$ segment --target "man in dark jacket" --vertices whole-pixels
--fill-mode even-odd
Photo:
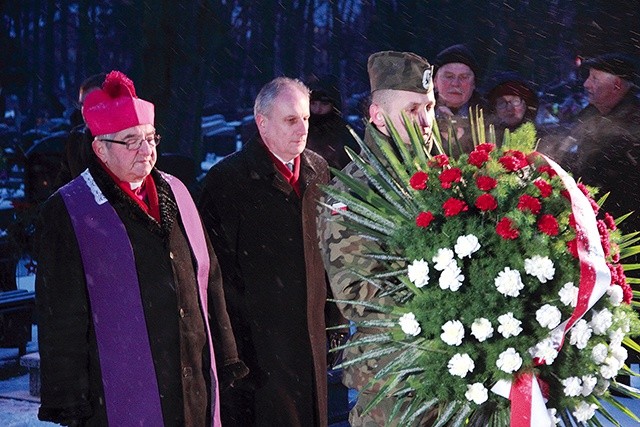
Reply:
[[[54,185],[56,189],[67,183],[80,174],[83,170],[87,168],[93,155],[91,144],[93,136],[84,122],[84,118],[79,110],[74,110],[71,119],[73,128],[71,130],[65,144],[65,152],[61,162],[60,169]],[[84,80],[80,86],[78,97],[78,105],[81,109],[87,95],[93,91],[101,88],[106,76],[106,73],[99,73],[91,76]]]
[[[311,90],[309,129],[307,148],[321,155],[328,163],[331,168],[341,169],[349,163],[350,159],[345,149],[346,146],[357,152],[359,151],[358,144],[351,133],[350,128],[341,115],[341,96],[338,87],[338,82],[336,76],[325,76],[316,82],[310,84]]]
[[[159,139],[154,127],[154,105],[136,96],[133,84],[124,74],[114,71],[107,76],[102,88],[88,95],[82,110],[94,138],[92,145],[96,158],[86,171],[56,192],[44,204],[39,232],[40,252],[36,282],[42,386],[39,418],[65,425],[116,426],[128,425],[181,426],[220,426],[219,392],[235,377],[246,375],[246,368],[239,360],[225,305],[219,266],[194,205],[184,185],[175,178],[154,169]]]
[[[566,159],[564,163],[576,178],[581,178],[584,183],[601,188],[600,195],[611,192],[603,208],[615,217],[637,211],[620,226],[624,232],[640,231],[640,223],[638,211],[638,199],[640,195],[640,104],[637,95],[637,67],[633,59],[621,54],[609,53],[594,58],[581,65],[589,70],[589,78],[583,83],[591,104],[579,114],[577,123],[571,132],[571,139],[576,142],[575,157]]]
[[[299,81],[282,77],[270,82],[261,89],[255,101],[254,113],[259,135],[250,141],[238,152],[224,159],[209,171],[202,190],[199,208],[220,260],[228,307],[241,358],[248,364],[251,372],[245,381],[234,388],[227,398],[223,396],[223,422],[225,426],[327,426],[326,345],[324,311],[326,292],[325,275],[317,241],[315,207],[319,194],[318,185],[328,181],[327,161],[311,151],[305,150],[309,116],[309,89]]]

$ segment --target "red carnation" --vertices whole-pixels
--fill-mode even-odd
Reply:
[[[496,231],[499,236],[506,240],[508,239],[511,240],[516,239],[519,235],[518,229],[514,227],[513,223],[508,217],[503,217],[498,223],[496,227]]]
[[[633,291],[631,287],[627,283],[626,286],[622,286],[623,292],[623,301],[627,304],[631,304],[633,297]]]
[[[523,194],[519,199],[517,207],[520,211],[529,211],[535,215],[539,213],[541,209],[541,205],[540,200],[536,198],[527,194]]]
[[[514,150],[507,150],[503,156],[499,158],[499,161],[506,170],[511,172],[519,170],[527,166],[528,164],[525,154],[520,151]]]
[[[600,207],[596,201],[594,199],[590,198],[589,197],[589,201],[594,212],[597,215],[600,209]]]
[[[604,217],[604,221],[606,225],[609,230],[614,231],[617,229],[614,218],[607,212]]]
[[[601,244],[603,248],[605,257],[609,257],[610,254],[609,231],[604,221],[602,220],[597,220],[597,229],[599,233],[600,237]]]
[[[578,189],[585,195],[585,196],[590,197],[590,195],[589,191],[585,185],[583,183],[579,182],[577,184]]]
[[[479,210],[484,211],[494,211],[497,207],[497,202],[495,198],[490,194],[486,193],[479,196],[476,200],[475,205]]]
[[[571,255],[575,258],[578,258],[577,239],[578,238],[575,238],[567,242],[567,249]]]
[[[435,156],[429,161],[429,165],[432,166],[445,167],[443,166],[449,165],[449,161],[448,157],[444,154],[440,154]]]
[[[410,179],[410,185],[413,189],[418,190],[423,190],[427,187],[428,175],[428,174],[422,171],[417,171]]]
[[[575,217],[573,213],[570,213],[569,216],[569,226],[574,229],[576,229],[576,222]]]
[[[543,198],[549,197],[551,194],[553,189],[551,185],[545,180],[541,178],[534,180],[534,185],[539,189],[540,193]]]
[[[449,217],[457,215],[461,212],[469,210],[467,204],[462,200],[457,199],[452,197],[445,201],[442,206],[444,211],[445,216]]]
[[[489,143],[481,143],[483,144],[479,144],[475,149],[477,151],[484,151],[488,153],[492,152],[494,150],[495,146],[495,144]]]
[[[541,216],[537,223],[539,231],[550,236],[556,236],[559,231],[559,227],[557,221],[554,216],[549,214],[546,214]]]
[[[433,214],[429,211],[426,212],[422,211],[424,212],[420,212],[416,218],[416,225],[421,228],[425,228],[428,227],[433,220],[434,218]]]
[[[489,159],[489,153],[486,151],[478,150],[474,150],[469,154],[468,163],[479,168],[481,168]]]
[[[487,176],[478,176],[476,179],[476,185],[480,190],[485,191],[489,191],[497,186],[497,180],[491,177]]]
[[[564,197],[566,199],[570,201],[571,200],[570,193],[566,190],[561,190],[560,193],[560,195]]]
[[[446,189],[451,188],[453,182],[460,182],[461,178],[461,170],[458,168],[451,168],[442,171],[439,176],[439,179],[441,183],[442,188]]]
[[[557,175],[557,173],[551,166],[547,165],[541,165],[538,169],[539,172],[542,173],[547,173],[547,175],[551,178]]]

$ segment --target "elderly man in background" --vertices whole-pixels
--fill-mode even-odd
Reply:
[[[371,150],[378,151],[376,139],[381,138],[390,141],[390,132],[384,117],[390,120],[404,142],[410,143],[402,117],[402,113],[419,126],[427,144],[431,141],[435,102],[431,75],[433,70],[427,60],[415,54],[406,52],[385,51],[372,54],[367,61],[371,90],[370,118],[371,126],[367,127],[364,142]],[[362,278],[354,269],[365,275],[375,272],[379,265],[370,258],[363,257],[364,252],[376,251],[370,239],[346,228],[339,220],[340,216],[325,208],[319,206],[319,237],[324,262],[334,296],[339,300],[364,301],[390,306],[395,304],[391,296],[380,296],[381,290]],[[377,361],[369,361],[346,367],[343,376],[343,384],[359,392],[358,401],[349,414],[350,426],[372,427],[385,425],[395,404],[395,400],[386,398],[367,414],[363,414],[364,410],[372,400],[379,389],[379,384],[365,390],[365,388],[378,370],[384,367],[393,356],[387,356]],[[359,305],[339,304],[340,309],[346,318],[355,322],[376,319],[384,319],[386,315]],[[365,184],[368,180],[353,161],[342,171]],[[355,359],[371,349],[370,346],[357,346],[345,350],[345,359]],[[353,338],[358,339],[377,332],[374,328],[356,331]],[[348,190],[343,183],[335,179],[331,183],[332,188],[343,191]],[[325,202],[330,205],[334,202],[329,197]]]
[[[476,81],[480,78],[477,60],[471,51],[464,44],[456,44],[441,51],[436,57],[434,61],[435,72],[434,83],[436,94],[436,117],[439,128],[445,142],[451,129],[453,141],[457,139],[463,152],[470,152],[473,148],[473,143],[469,121],[469,108],[485,107],[484,100],[476,89]],[[453,143],[453,154],[459,154],[459,147]]]
[[[310,91],[301,81],[280,76],[266,84],[257,95],[254,107],[255,120],[259,134],[245,144],[241,150],[218,163],[207,173],[198,206],[220,260],[229,312],[241,357],[248,365],[252,373],[227,396],[223,396],[222,418],[225,426],[305,426],[327,426],[327,369],[325,323],[326,281],[316,234],[316,203],[320,195],[318,186],[327,182],[329,178],[327,162],[314,152],[306,149],[310,112]]]
[[[640,196],[640,102],[637,96],[638,69],[634,59],[618,53],[608,53],[586,61],[581,65],[590,73],[584,84],[590,104],[579,114],[577,123],[571,131],[569,139],[575,143],[574,156],[561,156],[560,160],[576,178],[581,178],[583,183],[601,188],[601,194],[612,192],[603,207],[616,217],[638,209],[638,200]],[[640,220],[637,212],[621,225],[623,231],[640,231]]]
[[[88,169],[51,196],[43,206],[39,232],[40,250],[36,286],[41,364],[41,405],[38,418],[66,425],[120,426],[125,425],[220,426],[219,390],[229,385],[232,379],[247,374],[246,367],[239,360],[225,305],[219,267],[193,202],[183,184],[173,177],[154,169],[159,139],[154,126],[154,105],[137,97],[132,81],[119,71],[111,71],[100,89],[92,91],[85,99],[83,114],[94,138],[92,144],[95,155]]]

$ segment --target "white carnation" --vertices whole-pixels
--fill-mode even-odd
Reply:
[[[611,346],[609,347],[610,353],[610,355],[618,360],[621,366],[624,364],[628,356],[628,352],[626,348],[625,348],[621,345],[617,345],[615,346]]]
[[[488,319],[484,318],[475,319],[471,326],[471,333],[478,341],[482,342],[489,338],[493,336],[494,329],[491,323]]]
[[[613,331],[609,331],[608,336],[610,341],[609,345],[615,347],[615,346],[619,346],[621,345],[625,335],[625,332],[621,329],[619,328]]]
[[[577,422],[585,422],[591,419],[595,414],[595,410],[599,407],[595,404],[590,404],[586,402],[581,401],[576,407],[572,413],[575,417]]]
[[[585,397],[589,396],[593,391],[597,383],[597,379],[595,376],[591,375],[584,375],[586,376],[582,376],[582,387],[581,394],[584,398]]]
[[[562,384],[564,388],[564,395],[572,397],[579,396],[582,391],[582,380],[578,377],[570,377],[562,380]]]
[[[453,346],[458,346],[461,344],[465,334],[463,325],[460,321],[456,320],[452,320],[445,323],[441,328],[443,332],[440,336],[443,341],[447,344]]]
[[[602,364],[608,355],[608,350],[607,345],[603,343],[600,343],[593,347],[592,352],[592,360],[597,364]]]
[[[465,396],[468,400],[473,402],[479,405],[487,401],[488,397],[488,391],[486,387],[481,383],[475,383],[467,386],[467,391],[465,392]]]
[[[592,335],[592,329],[584,319],[580,319],[579,321],[575,323],[570,332],[570,344],[575,346],[579,349],[584,349]]]
[[[519,296],[520,290],[524,288],[524,285],[521,280],[520,271],[514,270],[508,267],[504,267],[506,268],[498,274],[494,281],[496,287],[499,292],[506,296],[516,297]]]
[[[398,323],[405,334],[413,336],[417,336],[421,331],[420,326],[413,313],[406,313],[399,318]]]
[[[432,261],[435,263],[434,268],[439,271],[445,270],[450,264],[455,262],[454,257],[454,253],[451,249],[447,248],[439,248],[435,256],[433,256]]]
[[[607,330],[612,326],[613,322],[613,314],[606,307],[600,311],[594,311],[593,313],[591,322],[589,324],[592,329],[593,333],[597,335],[602,335],[606,334]]]
[[[467,353],[463,354],[457,353],[450,359],[447,366],[449,371],[451,375],[458,376],[464,378],[470,372],[472,372],[475,367],[474,361],[470,357]]]
[[[423,259],[418,260],[414,260],[408,267],[408,274],[409,280],[415,284],[419,288],[424,286],[428,283],[429,279],[429,264]]]
[[[557,357],[558,353],[553,341],[551,338],[547,338],[537,344],[530,352],[534,358],[538,358],[544,361],[545,365],[551,365]]]
[[[459,258],[461,259],[465,257],[471,257],[471,254],[475,252],[480,249],[481,245],[479,243],[478,238],[474,235],[470,234],[465,236],[459,236],[455,245],[454,249]]]
[[[607,290],[607,295],[609,296],[609,300],[612,305],[616,307],[620,305],[622,303],[623,299],[623,291],[621,287],[622,286],[615,285],[611,285]]]
[[[535,255],[531,258],[525,259],[525,272],[530,275],[538,278],[541,283],[545,283],[549,280],[553,279],[555,273],[555,269],[552,261],[547,257],[542,257],[538,255]]]
[[[574,286],[573,282],[567,282],[561,289],[558,294],[562,303],[567,306],[575,307],[577,306],[578,292],[578,287]]]
[[[559,424],[561,420],[556,416],[557,414],[557,409],[555,408],[547,408],[549,419],[552,423],[551,426],[557,425]]]
[[[561,314],[560,310],[556,307],[549,304],[546,304],[536,311],[536,319],[541,326],[549,329],[553,329],[560,324],[561,318]]]
[[[620,369],[622,365],[620,364],[619,360],[612,356],[608,356],[600,367],[600,374],[603,378],[607,379],[611,379],[615,377]]]
[[[502,334],[504,338],[508,338],[511,336],[515,336],[519,335],[522,331],[521,324],[522,322],[514,317],[512,312],[509,312],[498,317],[498,321],[500,324],[498,327],[498,332]]]
[[[502,352],[496,362],[496,366],[501,370],[507,373],[512,373],[518,370],[521,366],[523,361],[521,357],[514,348],[511,347],[506,350]]]
[[[461,269],[453,262],[446,267],[441,273],[439,280],[439,285],[442,290],[449,289],[455,293],[461,286],[465,276],[461,274]]]

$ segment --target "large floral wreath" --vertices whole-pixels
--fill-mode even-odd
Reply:
[[[367,302],[338,301],[347,304],[362,304],[388,315],[388,320],[362,321],[358,326],[383,328],[382,334],[348,343],[345,347],[375,342],[377,347],[357,360],[346,360],[344,366],[387,355],[395,355],[391,363],[379,371],[372,382],[384,383],[368,410],[388,395],[400,398],[391,416],[400,425],[408,425],[426,413],[437,413],[437,425],[553,425],[561,420],[566,426],[576,421],[598,426],[595,411],[617,424],[600,402],[609,401],[636,421],[640,420],[617,401],[611,390],[639,398],[640,391],[616,382],[617,374],[632,374],[625,364],[629,347],[638,352],[639,346],[629,338],[640,330],[631,283],[638,280],[627,278],[621,260],[638,252],[636,233],[624,235],[617,227],[626,217],[614,219],[600,207],[607,197],[594,201],[594,190],[576,182],[553,161],[535,152],[535,130],[528,124],[511,134],[507,132],[502,144],[486,143],[482,123],[474,125],[474,151],[455,158],[446,154],[439,140],[435,142],[438,155],[431,155],[417,129],[404,119],[412,145],[403,144],[390,123],[394,143],[378,137],[373,150],[361,142],[362,154],[349,153],[369,182],[361,184],[339,171],[334,171],[349,191],[325,188],[330,197],[349,206],[338,216],[350,229],[378,242],[384,252],[366,254],[384,267],[363,278],[381,289],[381,294],[394,296],[395,306],[379,306]]]

